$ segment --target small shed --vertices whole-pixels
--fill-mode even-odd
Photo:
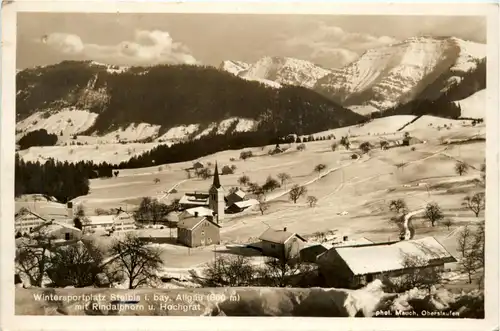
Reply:
[[[196,247],[216,244],[220,244],[220,226],[214,222],[212,217],[205,216],[203,217],[193,217],[184,219],[178,222],[177,227],[178,228],[177,235],[177,242],[189,247]]]
[[[306,239],[296,233],[288,232],[286,228],[279,230],[268,228],[259,238],[261,241],[263,255],[285,259],[299,257],[300,251],[304,246]]]

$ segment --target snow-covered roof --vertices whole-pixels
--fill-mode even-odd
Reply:
[[[346,263],[354,275],[360,275],[405,269],[404,260],[405,255],[414,256],[426,260],[427,262],[440,261],[445,263],[457,261],[434,237],[426,237],[422,239],[401,241],[395,243],[376,245],[337,247],[335,249],[338,254]]]
[[[212,221],[211,222],[210,218],[203,216],[205,217],[195,217],[184,219],[180,221],[177,223],[177,227],[185,229],[192,230],[202,222],[202,221],[207,220],[213,224],[220,228],[220,226]]]
[[[270,242],[275,243],[283,244],[284,243],[289,239],[294,236],[296,236],[300,239],[305,242],[306,240],[298,234],[289,232],[284,230],[278,230],[270,228],[269,228],[258,238],[261,240]]]
[[[248,199],[250,200],[245,200],[234,203],[234,205],[235,205],[240,208],[246,208],[251,206],[258,205],[259,204],[258,200],[254,199]]]
[[[209,195],[208,193],[188,193],[184,195],[183,195],[179,201],[179,204],[198,205],[208,205]]]
[[[97,216],[88,216],[87,218],[89,222],[90,225],[111,224],[115,223],[114,222],[115,216],[113,215],[101,215]]]
[[[184,213],[184,214],[188,214],[191,216],[213,216],[213,211],[210,209],[203,206],[199,206],[199,207],[190,208],[185,210]]]

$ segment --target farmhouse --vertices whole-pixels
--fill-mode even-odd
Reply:
[[[56,221],[51,221],[43,224],[33,229],[34,232],[41,233],[52,239],[55,243],[69,241],[76,241],[80,240],[82,235],[82,231],[75,227],[65,223]]]
[[[302,237],[295,233],[288,232],[286,227],[282,230],[276,230],[269,227],[259,238],[261,241],[261,246],[263,255],[268,256],[279,258],[291,258],[299,256],[300,251],[303,247],[306,240]]]
[[[214,222],[212,217],[208,217],[197,217],[187,218],[179,221],[177,225],[178,229],[177,234],[177,242],[190,247],[194,247],[217,244],[220,244],[220,226]]]
[[[317,257],[317,262],[320,271],[328,286],[336,287],[353,288],[361,287],[375,279],[380,279],[384,277],[396,277],[404,274],[415,268],[430,268],[434,267],[443,268],[445,263],[456,262],[456,260],[434,237],[425,237],[425,238],[414,240],[407,240],[395,242],[352,246],[334,247]],[[417,258],[425,262],[421,265],[417,267],[414,266],[410,267],[405,263],[405,256]]]
[[[226,196],[225,201],[228,206],[230,206],[233,204],[244,200],[246,196],[246,193],[243,191],[239,189],[237,191],[233,192]]]
[[[123,210],[119,209],[116,214],[112,215],[108,215],[90,216],[86,217],[86,221],[83,222],[83,226],[87,229],[91,229],[95,231],[127,231],[132,230],[136,228],[135,224],[135,220],[133,216]]]
[[[226,209],[226,213],[228,214],[232,214],[241,212],[246,209],[252,206],[258,205],[260,203],[255,199],[248,199],[250,200],[245,200],[233,203]]]
[[[31,232],[36,227],[48,221],[38,214],[30,211],[24,208],[19,211],[19,212],[15,214],[15,234],[27,234]]]
[[[192,208],[193,207],[204,206],[208,207],[209,203],[209,194],[207,193],[193,192],[195,193],[188,193],[184,194],[179,201],[179,204],[182,209]]]

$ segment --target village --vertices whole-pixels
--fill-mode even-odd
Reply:
[[[214,262],[241,258],[254,267],[266,265],[273,259],[287,264],[286,277],[293,278],[304,271],[303,266],[316,270],[316,276],[301,286],[318,286],[356,289],[366,285],[376,279],[396,278],[421,270],[432,282],[429,271],[447,274],[446,282],[468,286],[467,276],[460,267],[460,250],[457,246],[457,238],[466,225],[476,226],[481,219],[474,216],[461,202],[480,190],[482,156],[477,157],[478,148],[477,127],[455,124],[454,128],[442,132],[423,124],[410,133],[383,134],[341,136],[342,132],[324,133],[325,138],[306,143],[301,141],[269,147],[268,151],[227,151],[203,160],[167,166],[163,170],[143,169],[144,173],[120,171],[120,175],[112,179],[116,186],[105,186],[90,193],[90,198],[102,192],[107,196],[120,195],[125,188],[136,191],[142,183],[137,179],[152,178],[156,188],[170,172],[185,176],[169,189],[152,191],[130,203],[119,203],[99,216],[89,208],[93,199],[77,199],[63,206],[47,201],[38,203],[42,208],[28,202],[20,202],[15,222],[16,240],[18,247],[35,234],[44,233],[58,247],[90,240],[104,251],[116,240],[131,235],[146,246],[161,249],[161,264],[155,272],[163,282],[159,287],[178,288],[203,286],[207,271]],[[280,172],[275,179],[263,173],[265,168],[259,159],[267,160],[267,169],[288,170],[293,173],[302,168],[304,163],[315,164],[314,171],[299,184],[288,173]],[[444,163],[449,168],[441,178],[427,175],[437,171],[432,168]],[[120,285],[109,280],[100,282],[100,286],[127,288],[126,281]],[[430,130],[442,135],[431,139],[418,139]],[[101,202],[113,205],[104,198],[98,198],[95,210],[103,210]],[[390,172],[383,172],[387,157],[393,158]],[[250,180],[250,176],[266,179],[261,186]],[[107,254],[104,264],[110,264],[118,255]],[[249,170],[237,174],[235,163]],[[484,211],[484,198],[479,203],[478,215]],[[469,272],[477,283],[480,272]],[[301,267],[294,268],[292,261],[300,261]],[[438,158],[438,163],[422,166]],[[387,185],[389,177],[397,184]],[[278,286],[299,284],[292,281]],[[450,214],[458,205],[461,211]],[[373,185],[382,185],[383,189],[374,189]],[[228,167],[226,160],[234,164]]]

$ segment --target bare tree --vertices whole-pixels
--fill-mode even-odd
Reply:
[[[202,168],[197,171],[197,176],[202,178],[203,179],[207,179],[211,177],[212,175],[212,173],[210,169],[208,168]]]
[[[443,225],[444,225],[447,227],[448,231],[453,223],[452,220],[448,218],[449,219],[444,220]]]
[[[280,173],[277,176],[280,181],[281,186],[282,185],[285,185],[285,190],[286,188],[286,183],[290,181],[291,180],[291,176],[287,173],[284,172]]]
[[[461,161],[457,161],[457,163],[455,165],[455,169],[456,173],[460,175],[461,177],[464,173],[465,175],[468,171],[469,166],[465,163]]]
[[[369,152],[370,151],[372,147],[370,143],[368,142],[363,142],[359,147],[365,154]]]
[[[26,276],[29,280],[31,285],[33,286],[42,287],[42,282],[47,270],[50,266],[50,251],[53,247],[53,237],[48,235],[42,231],[34,233],[30,238],[23,238],[16,249],[15,263],[16,267],[16,273]]]
[[[430,291],[431,288],[440,282],[442,278],[442,274],[438,267],[430,265],[428,261],[424,258],[416,255],[407,254],[403,254],[403,265],[406,271],[403,275],[393,280],[393,284],[397,287],[396,291],[399,292],[405,291],[416,287],[419,288],[425,288]]]
[[[259,210],[261,213],[262,216],[264,213],[269,207],[268,203],[265,200],[264,196],[262,195],[258,197],[258,206]]]
[[[427,204],[424,215],[426,219],[430,221],[432,226],[434,227],[436,222],[441,221],[444,217],[444,215],[440,207],[437,203],[433,202],[428,204]]]
[[[295,203],[296,203],[299,198],[307,193],[307,189],[303,186],[300,186],[296,184],[291,189],[289,193],[289,199]]]
[[[242,151],[240,154],[240,159],[245,160],[249,158],[253,157],[253,152],[251,151]]]
[[[346,150],[349,150],[350,148],[350,142],[348,136],[343,136],[342,138],[341,136],[340,144],[345,147]]]
[[[315,196],[308,196],[307,199],[307,203],[308,203],[310,207],[314,207],[317,204],[318,200]]]
[[[283,287],[293,286],[301,281],[301,278],[307,278],[313,269],[312,265],[301,263],[299,257],[292,253],[291,247],[288,247],[280,257],[268,257],[265,262],[263,267],[258,272],[260,280],[264,286]]]
[[[298,151],[304,151],[306,149],[306,145],[303,143],[300,144],[296,147]]]
[[[224,255],[218,255],[214,261],[207,264],[203,272],[204,276],[202,280],[203,285],[209,287],[225,287],[248,286],[253,284],[256,272],[256,268],[252,264],[249,258],[241,255],[230,256]]]
[[[134,216],[137,221],[153,222],[153,224],[163,221],[170,212],[173,211],[172,207],[158,201],[149,197],[144,197],[141,202],[139,208],[135,211]]]
[[[268,176],[266,180],[266,181],[262,187],[262,190],[265,192],[269,192],[274,190],[280,187],[280,183],[275,179],[270,176]]]
[[[159,178],[155,178],[154,181],[155,185],[156,184],[160,183],[160,179]]]
[[[468,196],[464,198],[464,200],[463,205],[472,211],[473,211],[476,217],[479,217],[480,212],[485,209],[485,194],[484,192],[480,192],[478,193],[477,193],[472,196]]]
[[[405,201],[406,200],[399,198],[401,199],[398,199],[390,201],[389,205],[389,209],[396,212],[398,214],[406,214],[408,211],[408,207]]]
[[[314,169],[314,171],[318,173],[318,175],[319,177],[321,173],[325,168],[326,170],[326,165],[324,164],[317,164]]]
[[[389,145],[387,141],[383,140],[381,141],[380,142],[380,148],[383,150],[387,149]]]
[[[248,186],[248,191],[253,194],[257,195],[259,197],[263,195],[264,195],[264,191],[262,187],[256,183],[249,183]]]
[[[184,169],[186,173],[187,179],[191,179],[191,173],[190,169]]]
[[[163,264],[161,257],[161,251],[157,249],[146,246],[146,244],[137,237],[130,233],[127,233],[124,239],[115,240],[111,248],[111,252],[116,258],[113,263],[118,268],[122,269],[128,278],[128,289],[134,289],[142,285],[147,285],[149,282],[157,279],[157,273],[161,268]]]
[[[331,145],[331,149],[332,151],[336,151],[338,148],[338,144],[335,142],[334,141]]]
[[[457,240],[458,249],[461,254],[461,257],[459,261],[459,266],[461,271],[467,274],[469,283],[472,284],[472,276],[482,270],[481,279],[479,283],[481,285],[484,274],[485,238],[484,224],[480,224],[478,228],[474,234],[467,225],[459,234]]]
[[[249,184],[250,183],[250,179],[249,176],[245,175],[244,175],[240,177],[239,176],[238,183],[241,185],[245,186]]]
[[[54,284],[59,287],[72,286],[78,287],[89,286],[94,284],[97,275],[103,271],[103,267],[101,267],[102,258],[102,254],[96,246],[91,242],[84,242],[81,241],[76,244],[57,247],[52,254],[50,261],[50,266],[47,270],[47,274]]]

